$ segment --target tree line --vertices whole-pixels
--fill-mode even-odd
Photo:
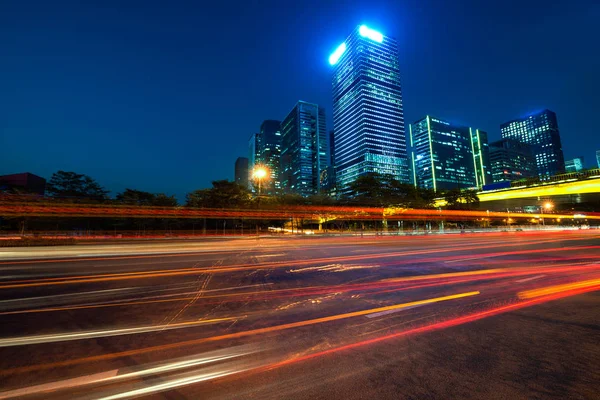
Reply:
[[[257,197],[247,188],[227,180],[214,180],[210,188],[197,190],[187,193],[184,206],[200,208],[247,208],[286,205],[357,205],[379,207],[397,207],[421,209],[430,209],[435,207],[436,199],[443,197],[447,204],[444,208],[451,209],[474,209],[480,204],[475,190],[462,190],[456,189],[438,193],[430,189],[418,188],[413,185],[400,182],[392,177],[372,173],[361,176],[351,183],[349,193],[335,198],[325,195],[315,195],[307,197],[291,194],[282,194]],[[55,172],[48,182],[46,191],[48,196],[56,199],[143,206],[173,207],[180,206],[175,196],[162,193],[152,193],[131,188],[127,188],[112,199],[108,196],[108,192],[94,179],[87,175],[64,171]]]
[[[391,177],[374,174],[368,174],[360,177],[350,185],[349,195],[334,198],[326,195],[315,195],[308,197],[291,194],[256,196],[247,188],[227,180],[214,180],[210,188],[200,189],[187,193],[184,204],[180,204],[175,196],[162,193],[154,193],[128,188],[111,198],[108,191],[90,176],[74,172],[58,171],[52,175],[47,184],[45,199],[58,202],[71,202],[95,204],[164,207],[190,207],[197,208],[230,209],[258,208],[269,209],[285,206],[341,206],[390,207],[424,209],[433,209],[437,198],[443,196],[447,201],[446,209],[473,209],[479,204],[475,191],[452,190],[442,194],[401,182]],[[211,232],[239,231],[252,225],[265,227],[272,226],[284,226],[284,221],[255,221],[203,219],[129,218],[63,218],[21,217],[0,219],[0,227],[10,230],[31,231],[55,230],[60,231],[132,231],[148,233],[155,231],[184,230]],[[301,227],[306,221],[291,221]],[[332,222],[333,226],[340,222]]]

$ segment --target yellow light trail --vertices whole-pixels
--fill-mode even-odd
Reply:
[[[600,279],[593,279],[589,280],[566,284],[557,285],[548,287],[524,291],[518,293],[518,297],[521,299],[529,299],[563,292],[587,288],[592,288],[597,285],[600,291]]]

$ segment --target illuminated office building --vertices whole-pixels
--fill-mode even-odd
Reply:
[[[264,190],[263,194],[274,194],[279,192],[281,188],[280,179],[280,166],[281,144],[282,139],[281,130],[281,122],[276,120],[266,120],[261,124],[260,131],[260,142],[258,146],[258,151],[259,155],[258,160],[260,164],[267,168],[268,172],[268,176],[263,183]]]
[[[490,151],[490,160],[493,182],[502,182],[537,177],[537,169],[534,155],[531,146],[513,139],[500,139],[502,140],[490,143],[489,147]]]
[[[597,150],[596,153],[596,159],[598,168],[600,168],[600,150]]]
[[[398,54],[398,46],[396,40],[362,25],[354,30],[342,44],[330,55],[329,61],[333,68],[333,103],[335,170],[337,189],[339,193],[348,194],[349,184],[362,175],[374,173],[390,176],[403,182],[409,182],[405,131]]]
[[[438,118],[427,116],[409,126],[410,144],[411,148],[412,180],[415,186],[441,191],[455,189],[478,189],[491,182],[491,169],[489,165],[489,150],[486,133],[482,131],[468,127],[454,125]]]
[[[327,178],[327,169],[329,165],[328,145],[325,112],[324,108],[315,104],[299,101],[283,121],[281,125],[282,142],[281,151],[281,186],[284,192],[308,196],[320,193],[322,188],[327,183],[321,181]]]
[[[248,187],[254,192],[253,177],[253,173],[257,165],[262,165],[261,153],[260,150],[262,141],[260,133],[255,133],[250,137],[248,145]]]
[[[543,179],[558,174],[563,173],[565,169],[565,165],[562,147],[556,115],[555,113],[549,110],[542,111],[522,118],[507,122],[501,125],[501,130],[502,138],[514,139],[532,146],[537,168],[538,176]]]

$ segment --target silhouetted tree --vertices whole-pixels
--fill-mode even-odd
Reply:
[[[186,205],[190,207],[221,208],[237,208],[249,206],[251,201],[251,194],[246,188],[236,183],[225,180],[212,181],[213,187],[208,189],[202,189],[191,192],[186,195]]]
[[[53,197],[63,197],[98,200],[106,200],[108,192],[92,178],[86,175],[73,172],[59,171],[53,174],[46,187],[46,192]]]
[[[453,210],[470,210],[478,208],[479,204],[479,199],[476,190],[466,190],[462,191],[459,189],[453,189],[445,192],[444,194],[444,198],[447,203],[446,208]]]
[[[131,205],[150,206],[173,207],[178,205],[177,199],[173,196],[168,196],[163,193],[154,194],[152,193],[126,188],[124,192],[117,194],[116,201],[125,204]]]

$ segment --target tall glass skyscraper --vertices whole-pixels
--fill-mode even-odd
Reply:
[[[303,196],[308,196],[319,193],[323,185],[322,179],[327,177],[327,169],[329,165],[329,159],[325,112],[324,108],[315,104],[299,101],[283,121],[281,125],[282,140],[281,155],[281,185],[284,192],[299,194]]]
[[[280,162],[282,135],[281,134],[281,122],[276,120],[266,120],[261,124],[260,131],[260,136],[259,151],[261,164],[267,168],[269,175],[263,184],[265,189],[263,193],[270,194],[274,194],[280,191],[281,187],[280,178]]]
[[[409,182],[405,132],[397,42],[393,39],[362,25],[355,29],[330,57],[329,61],[333,68],[333,107],[335,160],[337,189],[339,193],[348,193],[349,186],[357,177],[373,172],[394,177],[402,182]]]
[[[438,191],[442,190],[480,188],[484,185],[492,182],[489,161],[489,147],[487,141],[487,134],[482,131],[468,127],[458,126],[434,117],[427,116],[409,126],[411,149],[411,156],[413,179],[415,186],[431,189]]]
[[[556,114],[549,110],[544,110],[526,117],[507,122],[501,125],[501,132],[502,138],[511,138],[531,145],[536,161],[537,169],[539,177],[543,179],[564,172],[565,165],[561,141],[558,127]]]

